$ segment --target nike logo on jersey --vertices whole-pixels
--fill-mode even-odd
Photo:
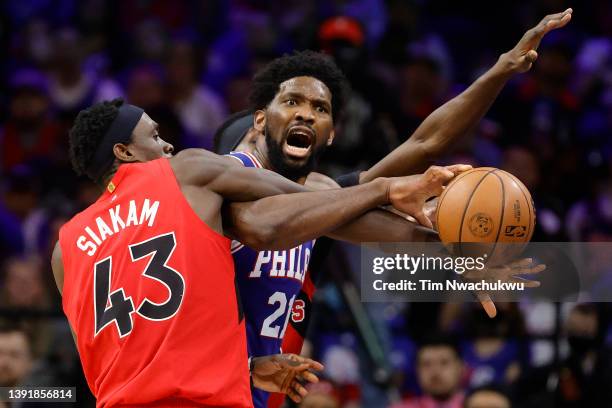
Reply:
[[[308,265],[311,251],[309,247],[301,245],[290,250],[274,251],[259,251],[253,270],[249,273],[249,278],[260,278],[263,272],[268,274],[272,278],[286,278],[295,279],[303,283],[305,275]]]

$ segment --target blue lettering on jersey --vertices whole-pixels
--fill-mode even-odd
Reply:
[[[302,244],[292,249],[279,251],[257,251],[245,246],[237,241],[233,241],[231,246],[246,323],[248,348],[250,356],[259,356],[280,353],[281,344],[288,324],[294,302],[301,289],[315,241],[314,240]],[[228,155],[240,160],[246,167],[262,167],[253,155],[243,152],[233,152]],[[254,388],[252,392],[254,407],[259,408],[266,408],[269,393]]]

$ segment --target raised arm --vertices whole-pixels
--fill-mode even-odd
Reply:
[[[479,78],[466,90],[437,109],[426,118],[409,139],[368,170],[360,173],[360,183],[367,182],[378,177],[388,177],[419,173],[433,163],[464,135],[477,124],[487,111],[506,83],[513,75],[528,71],[538,56],[536,51],[542,39],[549,31],[565,26],[571,20],[572,8],[560,13],[546,16],[538,25],[527,31],[513,49],[501,55],[495,65]]]
[[[226,208],[224,223],[225,230],[245,244],[255,249],[288,249],[307,241],[328,234],[335,238],[356,242],[381,240],[388,241],[390,236],[396,241],[404,241],[414,239],[427,240],[432,239],[432,233],[417,228],[415,224],[404,223],[399,217],[389,213],[394,219],[382,213],[370,213],[359,221],[352,221],[368,210],[383,204],[388,201],[396,208],[414,217],[424,224],[430,223],[421,210],[426,199],[441,193],[443,186],[456,175],[471,167],[458,165],[446,167],[432,167],[422,175],[388,179],[378,179],[367,184],[346,188],[275,196],[262,199],[252,203],[234,203]],[[367,232],[367,229],[392,227],[395,221],[401,222],[400,227],[394,227],[394,233],[385,237],[381,230]],[[358,223],[343,228],[339,227],[349,222]]]

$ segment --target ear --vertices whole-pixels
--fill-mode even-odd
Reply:
[[[129,145],[126,145],[122,143],[118,143],[113,146],[113,152],[116,158],[123,162],[136,162],[137,160],[130,150]]]
[[[330,136],[328,138],[327,142],[327,146],[330,146],[332,144],[335,137],[335,131],[333,128],[331,132],[330,131]]]
[[[265,115],[265,111],[263,110],[257,110],[254,114],[253,128],[254,128],[260,132],[263,133],[265,128],[266,120]]]

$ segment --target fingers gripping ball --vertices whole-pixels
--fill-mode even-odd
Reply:
[[[535,225],[535,208],[529,191],[515,176],[502,170],[490,167],[474,168],[461,174],[448,185],[440,197],[437,209],[437,226],[441,241],[448,246],[456,256],[469,256],[486,253],[489,265],[505,262],[519,255],[532,237]]]

